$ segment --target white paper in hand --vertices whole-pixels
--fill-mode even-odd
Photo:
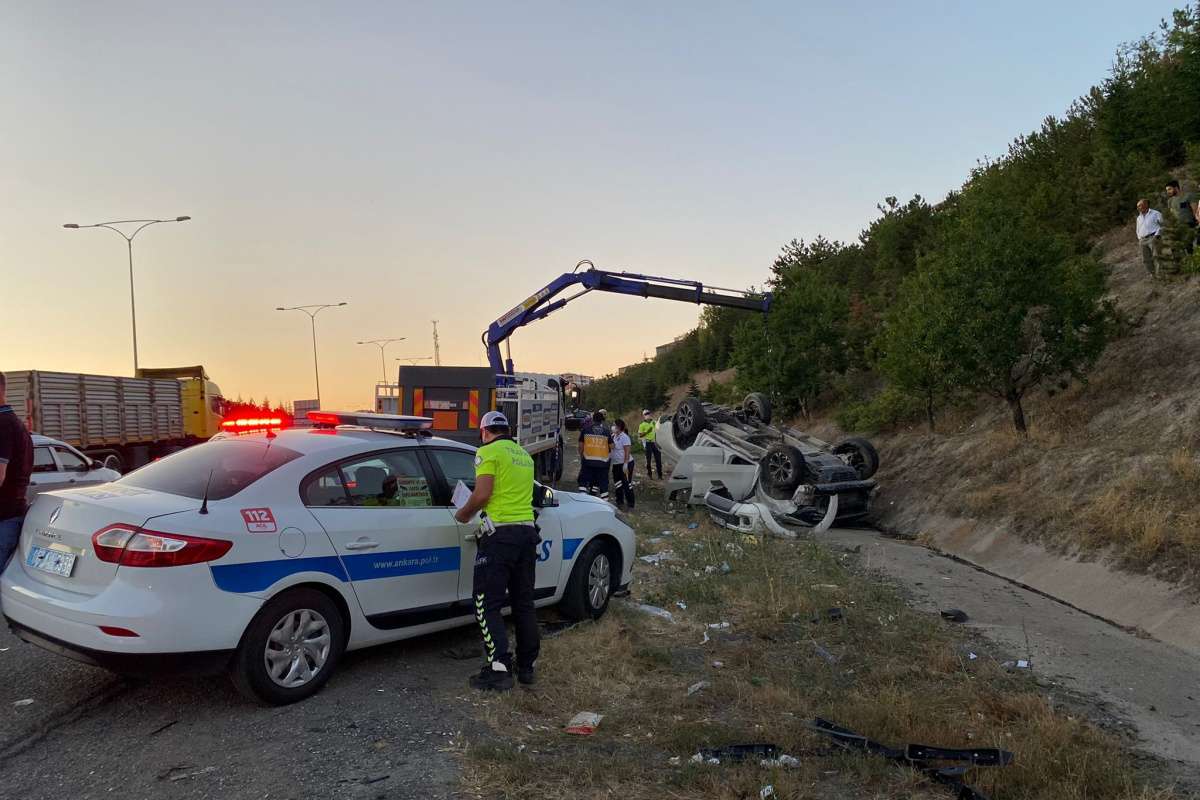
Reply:
[[[452,495],[452,503],[456,509],[461,509],[467,504],[472,492],[460,478],[457,482]]]

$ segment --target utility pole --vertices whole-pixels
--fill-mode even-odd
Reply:
[[[437,328],[438,320],[432,320],[433,328],[433,335],[434,357],[435,366],[441,367],[439,339]]]

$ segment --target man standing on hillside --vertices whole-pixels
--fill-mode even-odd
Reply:
[[[1172,180],[1167,183],[1165,188],[1169,209],[1174,213],[1179,224],[1187,228],[1190,232],[1186,239],[1186,249],[1189,254],[1193,253],[1197,226],[1200,219],[1200,208],[1198,204],[1197,195],[1193,192],[1186,194],[1182,193],[1179,180]]]
[[[4,569],[10,556],[17,546],[27,506],[26,495],[32,468],[33,447],[30,434],[22,421],[7,402],[6,393],[6,376],[0,371],[0,572]]]
[[[1151,276],[1155,276],[1155,261],[1158,249],[1158,242],[1163,222],[1162,214],[1158,211],[1150,208],[1146,199],[1139,199],[1137,203],[1136,233],[1140,246],[1143,264]]]

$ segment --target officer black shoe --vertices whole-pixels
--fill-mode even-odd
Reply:
[[[530,686],[536,684],[536,676],[533,667],[526,670],[518,670],[517,677],[519,683],[526,686]]]
[[[491,663],[484,665],[478,674],[470,677],[469,684],[472,688],[483,691],[491,690],[498,691],[507,691],[512,689],[514,685],[512,673],[507,670],[496,670]]]

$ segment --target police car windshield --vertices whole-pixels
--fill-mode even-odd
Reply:
[[[198,499],[204,498],[207,486],[209,500],[222,500],[234,495],[275,469],[299,457],[301,453],[267,442],[243,440],[219,440],[192,447],[146,465],[119,479],[116,483]]]

